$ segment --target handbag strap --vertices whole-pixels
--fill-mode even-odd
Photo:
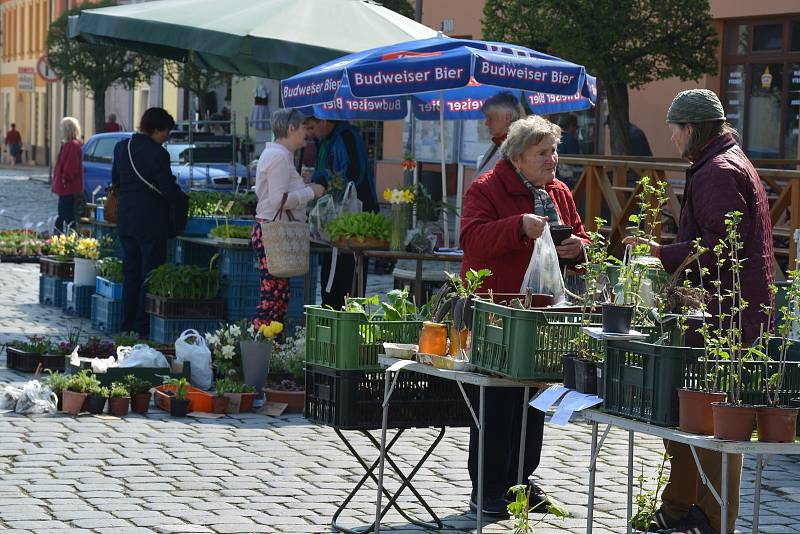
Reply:
[[[131,152],[131,146],[132,136],[127,144],[127,151],[132,168],[140,180],[146,185],[154,192],[161,196],[162,198],[166,198],[162,192],[156,187],[145,179],[139,172],[134,163]]]
[[[272,220],[274,222],[285,212],[288,218],[291,222],[295,222],[295,219],[293,215],[290,210],[284,210],[285,204],[288,198],[288,192],[283,194],[281,203],[279,208]]]

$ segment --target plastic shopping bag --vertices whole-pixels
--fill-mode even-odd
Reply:
[[[183,332],[175,343],[176,359],[179,363],[189,361],[191,365],[191,374],[190,381],[191,385],[201,389],[207,390],[211,388],[213,384],[213,374],[211,362],[211,351],[207,346],[204,337],[196,330],[190,329]]]
[[[57,398],[49,386],[44,386],[37,380],[31,380],[24,385],[15,407],[15,413],[22,414],[34,414],[55,413],[57,410]]]
[[[553,296],[555,305],[565,300],[565,286],[559,264],[559,259],[550,231],[548,224],[541,236],[534,241],[534,246],[532,255],[520,289],[520,294],[525,294],[529,288],[533,293],[548,294]]]
[[[348,181],[345,191],[343,195],[341,204],[339,209],[339,213],[358,213],[362,211],[362,202],[358,199],[356,186],[354,181]]]
[[[329,243],[330,239],[326,229],[328,224],[337,217],[337,208],[334,198],[329,193],[319,198],[309,214],[309,222],[312,239]]]

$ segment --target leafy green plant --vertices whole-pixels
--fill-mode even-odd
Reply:
[[[115,346],[126,346],[131,347],[138,344],[144,344],[154,348],[158,347],[158,343],[145,339],[141,339],[139,334],[136,332],[123,332],[113,338],[113,342]]]
[[[148,293],[165,298],[184,299],[196,299],[203,300],[216,298],[220,289],[220,279],[219,272],[214,269],[205,269],[192,265],[180,265],[164,264],[151,271],[145,282]]]
[[[53,371],[50,369],[45,369],[47,376],[43,377],[41,381],[45,385],[49,386],[54,393],[59,394],[68,388],[71,381],[72,377],[57,371]]]
[[[291,374],[298,385],[303,385],[305,378],[306,329],[306,327],[297,328],[293,336],[286,339],[281,343],[275,343],[270,363],[270,373],[287,373]]]
[[[164,384],[171,385],[175,386],[175,393],[176,399],[181,400],[185,400],[187,394],[189,389],[189,385],[188,381],[185,377],[175,378],[168,377],[164,377],[163,382]]]
[[[191,217],[209,217],[223,214],[223,209],[229,201],[235,202],[228,212],[228,216],[237,217],[243,215],[245,212],[244,204],[252,202],[252,197],[245,195],[232,195],[228,193],[214,192],[201,192],[193,191],[189,193],[189,210],[188,215]]]
[[[210,237],[226,239],[228,238],[243,239],[250,239],[252,231],[252,228],[247,226],[225,225],[221,226],[217,226],[212,229],[209,234]]]
[[[528,506],[530,494],[530,485],[526,484],[511,486],[508,493],[512,494],[514,498],[507,506],[509,514],[513,517],[515,522],[512,534],[533,534],[535,525],[542,521],[544,515],[536,522],[531,521],[529,513],[539,507],[544,505],[544,501],[539,503],[533,507]],[[560,503],[556,501],[553,497],[547,495],[547,513],[563,519],[572,517],[571,513]]]
[[[670,478],[664,474],[666,462],[670,457],[665,451],[657,468],[654,482],[655,486],[653,489],[646,489],[645,485],[647,481],[644,475],[644,464],[642,461],[642,470],[640,474],[637,478],[639,491],[635,497],[636,507],[636,512],[631,518],[631,525],[638,531],[647,532],[656,510],[658,496],[664,486]]]
[[[334,242],[344,239],[353,239],[362,242],[369,238],[373,238],[388,241],[391,231],[391,221],[387,218],[377,213],[367,212],[361,212],[357,213],[344,213],[340,215],[328,224],[327,229],[331,240]]]
[[[408,288],[391,290],[387,295],[387,302],[381,302],[381,307],[383,311],[383,317],[385,321],[407,321],[420,320],[421,318],[414,303],[408,300]]]
[[[216,396],[223,397],[225,393],[230,392],[230,384],[228,379],[217,379],[215,382]]]
[[[135,375],[130,374],[125,377],[125,385],[130,395],[136,395],[149,393],[153,385],[150,381],[138,379]]]
[[[123,382],[112,382],[111,388],[109,390],[109,396],[112,398],[122,398],[130,396],[130,394],[127,388]]]
[[[123,279],[123,273],[122,262],[120,259],[113,257],[108,257],[100,259],[96,263],[97,271],[99,276],[108,280],[113,283],[122,283]]]
[[[430,308],[430,315],[433,321],[439,323],[451,316],[454,328],[459,332],[465,328],[471,328],[472,312],[472,303],[478,290],[486,279],[492,275],[491,270],[487,269],[476,270],[470,269],[463,279],[458,275],[445,272],[448,278],[447,282],[441,286],[432,300]]]
[[[43,336],[36,335],[32,335],[27,337],[25,341],[9,341],[6,345],[6,347],[17,349],[24,352],[43,354],[50,352],[53,347],[53,343],[48,339]]]
[[[109,388],[103,386],[93,389],[90,393],[90,395],[100,397],[106,398],[110,396]]]
[[[100,382],[89,369],[85,369],[77,373],[72,375],[67,386],[67,390],[78,393],[89,393],[100,386]]]

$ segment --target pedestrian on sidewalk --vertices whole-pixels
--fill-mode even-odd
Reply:
[[[664,245],[648,241],[653,256],[660,258],[665,270],[673,274],[693,251],[696,238],[710,251],[699,257],[700,264],[711,273],[718,273],[715,257],[711,252],[726,232],[725,215],[736,210],[744,215],[738,229],[744,245],[740,254],[742,265],[741,279],[742,299],[748,303],[742,314],[742,338],[746,346],[755,341],[763,329],[770,329],[761,308],[775,305],[769,288],[773,283],[773,242],[768,198],[759,175],[736,141],[738,135],[726,121],[723,107],[715,92],[703,89],[682,91],[674,99],[667,113],[667,121],[672,131],[672,138],[681,156],[692,164],[686,172],[686,185],[675,243]],[[717,534],[721,519],[721,508],[710,488],[720,489],[722,480],[721,453],[708,450],[696,451],[708,484],[701,478],[689,446],[673,442],[665,442],[671,465],[669,481],[662,494],[662,505],[655,515],[655,525],[661,533]],[[728,468],[727,534],[733,533],[738,515],[742,455],[730,454]],[[692,285],[704,287],[711,294],[716,293],[715,284],[720,282],[723,294],[734,286],[730,263],[726,262],[718,276],[691,274],[687,277]],[[720,315],[731,316],[731,302],[725,298],[721,303],[711,301],[708,306],[712,328],[719,328]],[[686,341],[688,345],[701,346],[703,342],[690,326]],[[636,238],[626,237],[624,244],[635,244]]]
[[[65,117],[60,122],[62,141],[62,145],[54,168],[51,189],[58,197],[58,214],[55,224],[56,230],[60,232],[67,232],[75,223],[80,214],[76,208],[82,206],[84,185],[83,180],[82,155],[81,130],[78,120],[72,117]]]
[[[117,117],[114,113],[110,113],[107,118],[107,122],[105,123],[104,132],[115,132],[122,131],[121,125],[117,123]]]
[[[21,163],[22,141],[21,134],[16,128],[16,124],[12,122],[11,128],[6,134],[4,143],[8,148],[12,166]]]

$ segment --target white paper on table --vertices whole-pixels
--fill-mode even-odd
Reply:
[[[551,406],[557,402],[563,395],[569,391],[569,390],[560,384],[554,384],[541,392],[529,402],[530,406],[540,411],[547,412]]]
[[[416,363],[414,360],[401,360],[396,362],[386,369],[391,372],[396,372],[403,368]]]
[[[595,395],[586,394],[575,391],[570,391],[563,398],[560,403],[550,422],[559,426],[567,426],[573,412],[582,410],[600,403],[603,400]]]

